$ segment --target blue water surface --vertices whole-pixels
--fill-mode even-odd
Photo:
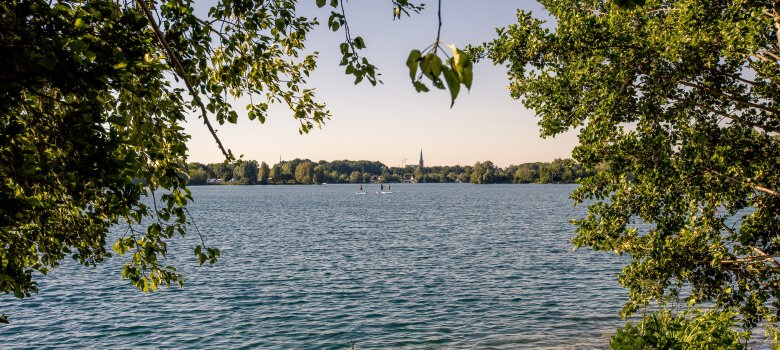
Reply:
[[[108,349],[145,348],[310,349],[582,349],[605,348],[610,334],[625,323],[616,316],[626,298],[626,291],[617,285],[616,275],[624,261],[611,255],[572,249],[573,228],[567,220],[583,215],[586,207],[573,207],[568,196],[574,185],[531,185],[393,184],[393,194],[377,194],[378,185],[365,185],[367,195],[356,195],[357,185],[283,186],[212,186],[191,188],[196,201],[189,208],[206,242],[221,249],[222,256],[217,265],[199,268],[191,250],[198,240],[196,233],[172,242],[169,259],[187,278],[184,288],[166,288],[151,294],[140,292],[119,277],[123,257],[115,257],[92,269],[69,261],[40,279],[40,293],[20,301],[9,295],[0,295],[0,311],[10,316],[11,325],[0,325],[0,348],[85,348]]]

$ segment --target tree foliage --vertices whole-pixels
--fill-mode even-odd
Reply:
[[[258,170],[257,177],[257,182],[261,184],[267,184],[268,179],[270,171],[270,169],[266,162],[261,162],[261,163]]]
[[[0,230],[0,290],[21,297],[37,291],[32,272],[46,273],[67,255],[83,264],[91,265],[101,262],[106,255],[106,236],[109,226],[122,222],[128,225],[127,234],[115,242],[114,248],[119,254],[130,252],[132,257],[121,274],[143,290],[155,289],[159,285],[182,281],[174,268],[157,259],[157,253],[165,254],[165,240],[184,232],[186,224],[184,206],[191,197],[185,187],[184,161],[187,136],[180,131],[185,112],[183,96],[163,76],[168,68],[159,58],[147,20],[140,11],[126,11],[109,1],[78,4],[64,2],[10,1],[0,4],[0,24],[3,71],[0,75],[0,139],[1,214]],[[154,216],[161,219],[143,229],[139,228],[142,218]],[[152,204],[141,201],[144,196],[153,197]],[[157,194],[160,188],[168,189],[165,194]]]
[[[298,165],[295,169],[295,182],[303,184],[311,184],[312,182],[313,169],[314,167],[312,162],[308,161],[304,161]]]
[[[37,291],[34,273],[46,273],[68,255],[86,266],[100,263],[108,254],[106,247],[109,227],[122,224],[126,231],[113,242],[112,250],[126,257],[122,276],[147,292],[162,285],[181,284],[184,278],[166,262],[167,244],[175,235],[185,235],[188,224],[187,203],[193,199],[185,185],[189,174],[196,182],[202,180],[203,172],[218,171],[224,180],[232,179],[235,169],[227,165],[235,159],[219,139],[212,123],[236,123],[239,113],[232,103],[245,96],[251,101],[245,108],[248,119],[265,122],[269,105],[277,103],[288,108],[304,133],[321,124],[330,116],[324,105],[315,100],[314,90],[306,87],[306,80],[316,66],[316,54],[304,51],[305,39],[318,22],[296,14],[297,1],[215,1],[206,12],[196,11],[193,0],[149,1],[73,1],[11,0],[0,3],[0,155],[0,291],[22,297]],[[181,126],[188,116],[200,118],[225,156],[227,163],[214,167],[186,169],[187,136]],[[346,29],[345,64],[357,78],[376,83],[376,69],[356,51],[366,46],[359,37],[351,38],[340,1],[315,1],[318,6],[332,8],[329,25],[332,30]],[[193,250],[200,263],[215,261],[220,252],[201,241]],[[239,180],[256,179],[258,168],[245,164],[236,174]],[[420,7],[407,1],[392,1],[397,13],[406,13]]]
[[[501,168],[489,161],[477,163],[473,166],[434,166],[422,168],[417,166],[391,167],[376,161],[355,161],[345,160],[313,162],[307,159],[296,159],[275,164],[271,170],[265,162],[261,164],[257,173],[256,182],[262,184],[307,184],[361,182],[369,182],[372,177],[376,176],[380,182],[397,183],[414,178],[414,182],[435,183],[470,182],[479,184],[486,183],[576,183],[583,179],[594,175],[597,170],[585,168],[571,159],[557,159],[552,162],[525,163]],[[205,165],[198,163],[189,163],[190,172],[189,185],[203,185],[209,183],[224,183],[223,168],[231,168],[222,162]],[[226,180],[230,183],[239,184],[248,184],[237,177]],[[289,171],[289,175],[285,175],[284,171]],[[238,163],[233,169],[239,168]],[[352,176],[355,172],[354,182]],[[253,160],[247,162],[257,162]]]
[[[721,312],[717,310],[702,311],[694,309],[692,310],[685,310],[676,315],[668,310],[664,310],[650,315],[635,325],[628,324],[623,329],[619,329],[610,342],[610,347],[614,349],[639,350],[663,349],[676,350],[699,349],[724,349],[741,350],[747,348],[740,342],[746,335],[729,326],[736,320],[736,313],[732,311]]]
[[[252,185],[257,183],[258,179],[259,167],[258,162],[254,160],[248,161],[241,161],[235,166],[233,178],[240,184],[245,185]]]
[[[197,185],[205,185],[208,180],[208,172],[201,168],[194,168],[189,171],[188,176],[188,184]]]
[[[777,233],[780,222],[780,149],[776,132],[780,131],[780,3],[771,1],[662,0],[632,1],[541,1],[556,21],[553,28],[525,12],[518,12],[518,23],[498,31],[499,38],[485,46],[487,57],[509,67],[511,93],[539,115],[543,136],[553,136],[572,129],[579,130],[580,144],[574,149],[574,158],[588,168],[606,163],[606,170],[585,181],[572,196],[577,203],[590,202],[587,216],[576,220],[575,246],[630,255],[630,261],[618,278],[629,291],[629,299],[622,314],[628,316],[653,304],[709,305],[740,315],[736,319],[721,318],[722,322],[735,322],[748,331],[764,320],[778,347],[777,325],[780,314],[780,262],[780,237]]]
[[[477,162],[472,169],[470,176],[470,183],[480,184],[495,183],[496,175],[497,171],[496,167],[493,163],[489,161],[483,162]]]

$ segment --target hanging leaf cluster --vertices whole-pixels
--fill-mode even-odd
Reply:
[[[411,12],[420,13],[424,8],[424,4],[419,4],[419,5],[412,3],[407,0],[393,0],[393,19],[401,19],[402,14],[407,16],[411,16],[410,10]]]
[[[374,86],[382,81],[377,79],[378,74],[379,75],[377,67],[371,63],[367,58],[360,55],[359,50],[365,49],[366,45],[364,39],[359,36],[353,37],[351,33],[343,3],[338,0],[317,0],[316,5],[321,8],[327,5],[336,10],[331,11],[327,24],[329,29],[335,32],[343,29],[345,36],[344,41],[339,44],[339,51],[342,55],[339,65],[345,67],[345,74],[355,76],[354,84],[361,83],[364,79]]]
[[[417,50],[412,50],[409,55],[406,64],[409,69],[409,75],[417,92],[428,92],[429,88],[422,80],[426,77],[435,88],[442,89],[449,88],[451,99],[451,108],[460,91],[460,84],[464,85],[466,89],[470,90],[473,78],[473,64],[469,55],[465,52],[459,49],[454,45],[447,45],[452,55],[447,55],[445,50],[436,43],[429,48],[423,51]],[[444,53],[444,60],[437,54],[440,52]]]

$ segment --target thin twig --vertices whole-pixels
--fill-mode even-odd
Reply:
[[[185,206],[184,208],[185,212],[186,212],[190,219],[192,224],[195,228],[196,232],[198,235],[201,241],[203,247],[207,246],[206,245],[202,235],[197,226],[194,219],[187,208]]]
[[[442,25],[441,12],[441,0],[439,0],[438,3],[438,27],[436,41],[437,46],[440,41],[440,34]]]
[[[75,104],[63,101],[51,96],[42,93],[36,90],[31,88],[23,87],[23,89],[32,93],[38,96],[46,99],[52,101],[56,102],[60,104],[66,105],[70,107],[76,107],[76,105]]]

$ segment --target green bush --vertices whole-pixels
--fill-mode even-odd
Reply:
[[[736,313],[729,311],[691,309],[675,315],[666,309],[646,316],[636,325],[629,323],[612,337],[610,343],[610,349],[623,350],[678,349],[682,350],[693,349],[704,349],[708,350],[721,349],[747,349],[744,344],[750,333],[736,331]]]

